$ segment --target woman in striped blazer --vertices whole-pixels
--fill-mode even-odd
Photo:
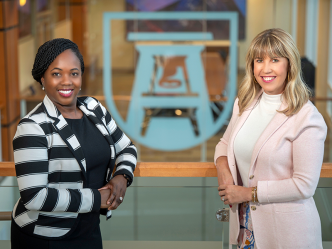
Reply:
[[[133,182],[133,173],[137,162],[136,148],[125,134],[119,129],[109,113],[96,99],[89,97],[77,97],[82,84],[82,75],[84,71],[84,62],[76,44],[66,39],[54,39],[43,44],[38,50],[32,72],[33,77],[41,84],[46,95],[42,103],[38,104],[33,110],[20,121],[13,141],[14,155],[17,178],[21,197],[15,205],[12,215],[11,242],[13,249],[35,248],[102,248],[102,242],[99,224],[99,214],[104,212],[109,219],[112,211],[122,203],[127,187]],[[115,163],[117,167],[112,175]]]

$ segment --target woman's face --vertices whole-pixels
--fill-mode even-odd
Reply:
[[[272,95],[281,94],[284,90],[286,84],[286,80],[288,72],[288,59],[283,57],[277,58],[271,58],[267,56],[264,58],[255,58],[254,63],[254,75],[256,79],[259,84],[263,89],[265,93]]]
[[[76,106],[77,96],[81,87],[82,83],[82,78],[81,65],[79,60],[75,54],[69,49],[63,52],[59,55],[56,58],[50,65],[44,74],[41,80],[44,87],[47,95],[53,103],[57,106],[67,107],[71,107]]]

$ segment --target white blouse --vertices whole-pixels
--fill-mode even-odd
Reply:
[[[236,136],[234,143],[234,152],[238,168],[244,187],[248,187],[248,183],[250,166],[253,150],[256,143],[260,136],[263,132],[276,113],[279,108],[281,104],[281,98],[282,94],[276,95],[268,95],[264,91],[258,103],[254,108]]]

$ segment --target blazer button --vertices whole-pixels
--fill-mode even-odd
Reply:
[[[254,178],[254,175],[251,175],[249,178],[250,180]]]
[[[251,210],[255,211],[256,210],[256,206],[251,206]]]

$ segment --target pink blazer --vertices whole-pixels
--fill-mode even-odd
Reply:
[[[318,212],[313,197],[319,180],[324,151],[324,143],[327,132],[327,127],[322,116],[309,100],[297,114],[289,117],[281,113],[277,113],[261,135],[254,148],[248,177],[249,187],[257,186],[259,203],[250,203],[254,233],[257,249],[313,248],[317,249],[322,248],[321,226]],[[238,98],[235,102],[232,117],[225,133],[216,147],[215,160],[221,156],[227,156],[229,166],[235,185],[241,184],[241,180],[238,175],[233,147],[235,138],[256,103],[259,95],[251,106],[239,116]],[[239,222],[238,205],[233,205],[230,214],[230,243],[236,244],[239,232]],[[282,103],[280,110],[286,109],[286,104]]]

